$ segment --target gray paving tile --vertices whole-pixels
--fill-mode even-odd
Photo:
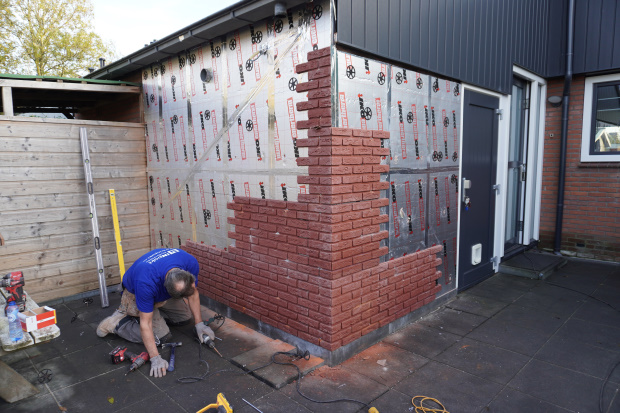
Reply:
[[[523,307],[515,304],[505,308],[494,317],[495,320],[499,320],[543,333],[553,334],[568,318],[568,316],[529,307]]]
[[[384,343],[393,345],[430,359],[440,353],[460,339],[461,337],[457,335],[432,328],[419,324],[412,324],[390,335],[383,340]]]
[[[504,388],[490,404],[484,408],[483,412],[508,413],[521,413],[525,412],[548,413],[569,413],[570,411],[533,397],[518,391],[508,388]]]
[[[530,359],[529,357],[468,338],[464,338],[436,357],[435,360],[485,379],[504,384],[509,382],[516,374]]]
[[[278,339],[260,346],[229,360],[235,365],[246,371],[251,371],[251,374],[276,389],[280,389],[289,383],[298,378],[300,374],[303,376],[316,368],[324,364],[324,360],[314,356],[310,356],[309,359],[294,357],[297,353],[295,347]],[[284,364],[277,363],[291,363],[295,366]],[[276,354],[278,353],[290,353],[288,354]]]
[[[402,412],[412,412],[412,397],[392,389],[382,395],[370,404],[380,412],[389,412],[395,413]],[[368,409],[364,407],[358,411],[361,413],[367,413]]]
[[[474,412],[478,413],[487,405],[502,388],[499,384],[481,378],[440,363],[432,361],[396,385],[393,389],[411,397],[418,395],[422,395],[435,398],[442,402],[448,411],[465,413]]]
[[[88,325],[83,322],[78,320],[70,325],[70,327],[61,328],[60,336],[44,344],[27,348],[26,351],[35,364],[49,359],[74,352],[80,350],[95,346],[101,343],[101,339],[96,334],[94,330]]]
[[[547,284],[553,284],[575,290],[587,294],[592,293],[598,286],[601,282],[602,283],[608,274],[592,272],[571,272],[562,269],[557,271],[551,275],[545,280]]]
[[[488,298],[507,303],[511,303],[523,295],[526,291],[505,286],[498,283],[491,284],[483,283],[467,291],[467,293],[474,296]]]
[[[306,413],[312,412],[279,391],[274,391],[256,400],[249,400],[245,397],[244,399],[251,403],[251,404],[265,413],[287,412]],[[256,413],[256,410],[243,401],[240,404],[232,406],[234,410],[234,413]]]
[[[477,315],[444,307],[439,310],[428,315],[421,319],[418,323],[437,329],[451,333],[463,336],[467,334],[488,319],[487,317]]]
[[[49,393],[32,397],[13,403],[8,403],[1,399],[0,400],[0,411],[4,412],[19,413],[31,413],[35,412],[46,413],[57,413],[61,411],[52,396]]]
[[[558,331],[556,336],[576,340],[616,352],[620,352],[620,328],[613,327],[601,324],[586,321],[578,319],[569,319]]]
[[[349,369],[366,376],[376,381],[389,387],[394,385],[405,377],[414,372],[428,362],[428,359],[397,347],[383,343],[378,343],[341,364],[343,368]]]
[[[531,291],[526,293],[513,303],[519,306],[538,309],[563,316],[569,316],[575,312],[578,308],[588,301],[587,297],[579,293],[546,284],[542,284]]]
[[[613,398],[612,402],[607,405],[603,405],[603,409],[607,408],[606,410],[603,410],[607,413],[615,413],[620,412],[620,388],[613,397]]]
[[[551,335],[551,333],[544,333],[526,328],[501,320],[491,319],[475,329],[472,333],[468,334],[466,337],[470,338],[525,355],[532,356],[545,344]]]
[[[538,360],[533,359],[507,386],[537,398],[573,411],[584,412],[593,412],[598,411],[599,393],[602,384],[602,380]],[[618,384],[612,384],[614,391]]]
[[[490,278],[484,281],[483,284],[491,285],[500,287],[506,289],[519,290],[524,292],[531,289],[540,283],[540,281],[524,277],[517,276],[508,274],[504,274],[500,272]]]
[[[553,364],[603,379],[607,377],[612,366],[620,360],[620,355],[616,352],[597,347],[577,340],[558,337],[552,337],[535,356],[535,358]],[[620,382],[620,368],[617,368],[610,379],[616,383]]]
[[[116,365],[112,364],[109,356],[110,348],[107,343],[101,343],[97,345],[39,363],[35,364],[35,368],[39,371],[48,369],[53,373],[52,380],[47,384],[52,391],[75,384],[99,375],[114,371],[118,377],[122,377],[131,364],[128,362],[124,365],[120,364]]]
[[[446,304],[446,307],[486,317],[491,317],[505,307],[508,303],[490,298],[477,296],[467,292],[460,294],[452,301]]]
[[[620,312],[603,303],[598,302],[594,300],[588,300],[585,304],[578,309],[572,317],[575,318],[590,322],[602,324],[614,327],[620,326]],[[620,300],[616,302],[620,303]]]
[[[323,366],[302,379],[300,386],[302,392],[307,396],[314,399],[323,401],[344,398],[359,400],[365,403],[369,403],[384,393],[388,391],[387,387],[365,376],[344,368]],[[284,394],[313,412],[322,413],[328,413],[337,412],[342,413],[357,412],[363,405],[352,402],[324,403],[314,403],[297,394],[296,383],[291,383],[281,390]]]
[[[230,320],[226,320],[225,324],[221,328],[216,331],[216,336],[222,340],[216,340],[216,346],[225,358],[233,358],[241,354],[273,341],[274,340],[238,323],[236,323]]]
[[[142,413],[147,412],[184,413],[189,411],[184,409],[179,405],[165,393],[151,393],[154,395],[117,411],[120,413]]]
[[[72,386],[63,388],[53,393],[61,405],[66,408],[68,412],[85,412],[94,413],[116,411],[139,402],[153,395],[156,390],[148,380],[139,372],[125,377],[123,372],[115,370],[103,375],[97,376]]]
[[[179,384],[165,390],[166,394],[186,410],[190,412],[195,412],[201,409],[207,405],[215,402],[218,393],[223,392],[231,405],[236,406],[240,406],[244,404],[241,399],[244,398],[250,401],[255,400],[273,391],[273,389],[266,384],[248,375],[228,371],[217,373],[198,383],[186,384]]]
[[[167,390],[178,385],[178,380],[182,378],[195,378],[209,375],[221,370],[230,370],[233,372],[227,374],[242,374],[242,371],[220,357],[205,346],[188,339],[183,339],[183,345],[175,349],[175,370],[172,372],[167,372],[165,377],[158,378],[150,377],[150,363],[143,367],[143,372],[156,387],[162,390]],[[170,349],[160,350],[160,353],[164,359],[168,361],[170,356]]]
[[[8,352],[1,356],[0,359],[15,370],[32,366],[29,355],[25,349]]]

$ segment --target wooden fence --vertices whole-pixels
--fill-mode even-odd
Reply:
[[[106,280],[108,286],[120,283],[120,278],[108,189],[115,189],[126,268],[137,258],[150,249],[148,200],[144,128],[142,124],[130,123],[12,117],[0,116],[0,235],[4,239],[0,248],[0,275],[20,269],[25,275],[26,289],[37,302],[69,296],[99,288],[79,135],[80,127],[87,127],[93,178]]]

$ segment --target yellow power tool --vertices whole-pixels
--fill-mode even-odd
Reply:
[[[216,398],[216,402],[208,405],[197,412],[198,413],[234,413],[232,408],[226,399],[223,393],[219,393]],[[210,410],[214,408],[216,410]]]

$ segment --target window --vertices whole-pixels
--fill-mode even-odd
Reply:
[[[584,97],[584,106],[581,157],[581,162],[594,162],[601,161],[606,162],[615,161],[620,162],[620,74],[586,78]]]

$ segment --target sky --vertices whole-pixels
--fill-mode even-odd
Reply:
[[[208,16],[239,1],[237,0],[178,0],[174,1],[166,0],[91,0],[94,7],[95,20],[94,24],[96,33],[106,41],[112,41],[115,47],[119,58],[126,56],[140,49],[154,40],[158,40],[176,31]]]

